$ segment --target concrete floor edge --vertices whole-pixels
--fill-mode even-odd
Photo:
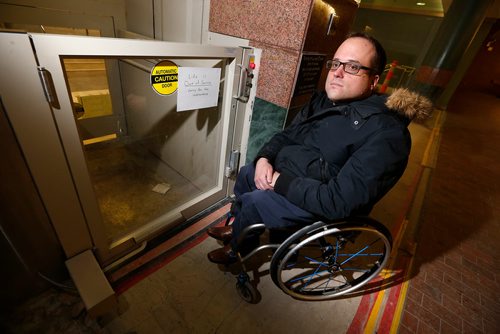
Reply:
[[[421,170],[417,177],[415,189],[411,195],[410,205],[402,218],[400,235],[395,235],[395,245],[396,253],[391,256],[395,257],[387,270],[390,274],[397,261],[399,269],[403,266],[402,281],[375,296],[375,302],[369,298],[363,299],[358,309],[363,312],[358,311],[355,317],[363,317],[362,313],[369,309],[369,316],[362,319],[354,319],[347,333],[348,334],[361,333],[397,333],[399,328],[402,314],[406,300],[406,293],[412,268],[413,260],[418,244],[420,210],[421,211],[434,166],[438,156],[441,132],[441,127],[445,120],[446,110],[435,109],[436,115],[432,127],[432,133],[430,137],[420,166]],[[361,305],[364,303],[372,303],[372,305]]]
[[[406,295],[408,287],[410,275],[413,269],[413,259],[418,247],[418,241],[420,229],[420,215],[432,175],[433,170],[435,167],[439,152],[439,148],[441,140],[441,130],[446,118],[446,110],[442,109],[436,109],[435,111],[437,114],[432,129],[432,134],[429,139],[428,145],[422,161],[422,169],[417,188],[414,194],[413,200],[406,217],[408,222],[408,226],[405,231],[402,244],[400,250],[408,254],[410,257],[406,271],[401,293],[396,307],[390,332],[392,334],[398,332],[403,310],[406,303]]]

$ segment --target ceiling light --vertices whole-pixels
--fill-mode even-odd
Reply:
[[[424,6],[427,4],[424,2],[417,2],[416,5],[419,6]]]

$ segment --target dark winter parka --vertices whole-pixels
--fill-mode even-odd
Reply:
[[[382,95],[373,95],[363,100],[340,104],[335,104],[329,100],[324,92],[315,95],[296,117],[290,126],[273,137],[259,152],[256,160],[261,157],[267,158],[276,171],[280,172],[274,190],[296,205],[322,218],[331,219],[343,218],[354,215],[367,215],[375,203],[393,187],[402,175],[407,165],[411,147],[411,138],[407,126],[414,117],[421,117],[430,113],[431,105],[428,100],[402,88],[396,91],[389,97]]]

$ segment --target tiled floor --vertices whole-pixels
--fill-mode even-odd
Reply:
[[[476,92],[458,91],[448,108],[437,163],[431,178],[421,215],[419,239],[410,285],[399,333],[500,333],[500,138],[500,101],[497,97]]]
[[[418,247],[414,256],[412,273],[407,282],[408,290],[381,290],[379,294],[367,294],[330,301],[306,302],[293,299],[282,293],[272,282],[267,271],[267,264],[256,263],[253,268],[259,271],[258,286],[262,298],[258,304],[246,304],[238,295],[235,288],[234,268],[225,269],[208,262],[205,253],[219,246],[214,240],[195,235],[196,240],[188,250],[169,255],[168,244],[158,247],[152,256],[164,259],[148,269],[147,274],[120,289],[117,312],[95,321],[84,314],[81,302],[73,295],[52,290],[30,302],[11,318],[8,325],[2,332],[25,333],[323,333],[390,333],[439,333],[500,333],[499,244],[500,237],[499,174],[500,118],[497,98],[476,93],[460,92],[450,105],[442,131],[438,161],[432,165],[430,177],[420,214],[420,224],[406,227],[416,238]],[[413,125],[412,130],[414,145],[411,162],[403,178],[375,209],[372,215],[388,224],[393,232],[397,231],[414,201],[414,194],[431,131],[427,125]],[[394,291],[401,296],[401,321],[385,317],[397,314],[391,302]],[[189,231],[179,234],[178,241],[189,239]],[[406,250],[412,240],[403,240],[400,249]],[[382,325],[366,327],[371,318]],[[208,223],[200,222],[196,229],[200,232]],[[392,307],[392,313],[385,310]]]

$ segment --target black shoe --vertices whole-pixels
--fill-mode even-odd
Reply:
[[[207,254],[210,261],[214,263],[227,265],[230,264],[237,262],[238,257],[237,259],[236,253],[232,250],[231,245],[227,245],[223,247],[215,250]]]

